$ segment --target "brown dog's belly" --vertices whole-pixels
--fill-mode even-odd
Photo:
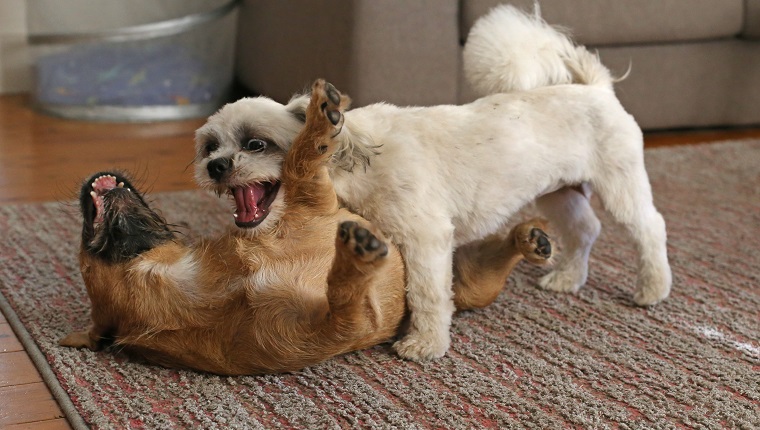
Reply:
[[[123,266],[108,265],[82,254],[84,282],[98,290],[92,295],[94,324],[102,327],[112,326],[116,344],[129,354],[166,367],[186,368],[228,375],[268,373],[293,371],[318,363],[336,355],[381,343],[395,336],[405,312],[404,267],[400,254],[392,246],[382,266],[376,268],[366,284],[338,286],[348,295],[366,290],[361,300],[361,310],[349,333],[339,333],[334,328],[333,314],[328,303],[328,279],[336,260],[335,232],[339,221],[348,220],[364,221],[356,215],[341,210],[336,216],[318,218],[283,237],[265,236],[253,241],[230,235],[188,248],[173,242],[153,249]],[[168,269],[172,264],[195,268],[183,277]],[[178,277],[187,283],[179,286]]]

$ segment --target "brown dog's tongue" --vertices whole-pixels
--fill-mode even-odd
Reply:
[[[246,186],[234,188],[233,193],[236,204],[235,220],[239,223],[248,223],[255,220],[258,210],[257,204],[261,199],[265,192],[263,184],[252,184]]]

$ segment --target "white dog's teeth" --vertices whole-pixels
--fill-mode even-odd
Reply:
[[[117,185],[119,188],[123,188],[125,184],[123,183],[125,182],[121,182]]]
[[[97,193],[95,191],[91,191],[90,194],[93,198],[96,198],[97,197]]]

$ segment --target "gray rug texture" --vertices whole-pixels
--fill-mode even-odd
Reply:
[[[547,270],[521,264],[496,302],[486,309],[457,315],[453,321],[451,350],[443,359],[423,364],[400,360],[387,344],[343,356],[291,375],[228,377],[166,369],[132,361],[111,351],[95,352],[58,347],[58,340],[73,329],[85,329],[89,318],[89,302],[79,274],[76,256],[81,222],[74,204],[49,203],[0,207],[0,291],[4,310],[76,428],[307,428],[453,428],[594,428],[650,429],[655,428],[760,428],[760,141],[739,141],[646,150],[646,160],[657,204],[667,221],[674,288],[668,301],[648,309],[630,305],[635,278],[635,249],[627,234],[600,211],[604,230],[592,252],[588,284],[577,294],[557,294],[538,290],[537,279]],[[229,205],[199,191],[157,194],[150,197],[172,222],[187,223],[192,232],[208,234],[231,222]]]

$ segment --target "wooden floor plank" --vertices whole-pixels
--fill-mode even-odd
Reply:
[[[92,174],[105,169],[127,169],[135,173],[142,188],[155,191],[183,190],[193,188],[193,171],[190,165],[194,157],[194,132],[204,120],[192,120],[143,124],[118,124],[64,120],[32,112],[25,96],[1,96],[0,101],[0,198],[0,203],[58,200],[63,201],[75,198],[82,180]]]
[[[703,130],[690,130],[649,132],[645,134],[645,144],[647,148],[678,145],[685,144],[696,144],[701,143],[732,140],[751,139],[756,139],[760,138],[760,128],[754,127],[740,127],[736,128],[713,129]]]
[[[9,352],[0,354],[0,388],[17,385],[33,383],[42,381],[41,377],[37,370],[24,350],[16,352]]]
[[[19,342],[9,324],[0,322],[0,353],[13,352],[20,351],[24,350],[20,342]]]
[[[64,416],[56,402],[52,397],[44,383],[40,382],[28,384],[0,387],[0,399],[4,399],[0,403],[0,428],[5,428],[8,426],[16,424],[33,423],[50,420],[63,418]]]
[[[19,424],[12,424],[4,427],[4,430],[70,430],[71,427],[65,418],[59,418],[57,419],[31,422]]]

